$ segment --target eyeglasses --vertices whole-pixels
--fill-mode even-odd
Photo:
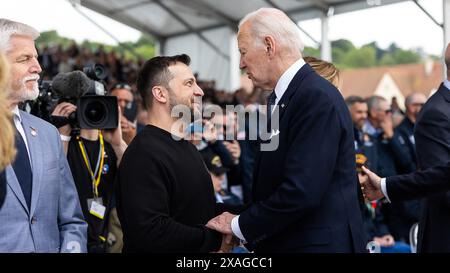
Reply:
[[[121,89],[126,89],[130,91],[132,90],[131,86],[129,84],[125,83],[118,83],[110,90]]]

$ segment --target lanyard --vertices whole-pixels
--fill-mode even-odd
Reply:
[[[98,157],[96,165],[95,172],[92,171],[90,161],[88,157],[87,153],[81,138],[77,136],[78,143],[86,166],[88,170],[92,180],[92,186],[95,199],[96,198],[98,198],[98,187],[100,183],[100,180],[104,163],[104,145],[103,136],[101,132],[99,132],[100,148]]]

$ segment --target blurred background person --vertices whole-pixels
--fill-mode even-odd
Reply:
[[[215,154],[210,150],[205,150],[200,152],[207,168],[209,173],[210,173],[216,197],[216,201],[219,203],[223,203],[233,205],[242,205],[242,202],[240,198],[231,192],[224,188],[225,175],[228,169],[223,166],[219,156]]]
[[[134,96],[132,91],[131,86],[126,83],[116,83],[113,87],[108,95],[116,96],[121,110],[121,122],[120,124],[123,138],[127,145],[129,144],[135,136],[137,131],[137,106],[134,100]]]
[[[373,146],[373,153],[367,153],[371,168],[387,176],[391,176],[401,173],[410,172],[414,170],[414,165],[413,160],[407,151],[406,144],[400,142],[395,132],[392,117],[392,110],[387,100],[379,96],[371,96],[367,101],[369,114],[364,129],[369,136],[370,141]],[[404,204],[400,202],[391,204],[383,201],[380,205],[387,225],[390,232],[397,241],[409,242],[409,230],[414,222],[411,218],[411,214],[414,214],[414,207],[412,212],[407,211]]]
[[[406,115],[402,122],[395,128],[396,133],[400,143],[404,145],[410,156],[412,160],[414,167],[414,171],[417,167],[417,161],[415,145],[414,132],[414,128],[418,115],[421,110],[427,99],[424,94],[418,93],[412,93],[406,97],[405,102]]]

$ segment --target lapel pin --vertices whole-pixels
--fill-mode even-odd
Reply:
[[[37,130],[35,128],[31,127],[31,135],[34,137],[38,136],[37,135]]]
[[[283,109],[285,106],[284,102],[281,106]]]

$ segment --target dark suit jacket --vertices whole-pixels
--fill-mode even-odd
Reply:
[[[445,166],[443,165],[429,168],[423,171],[418,171],[410,174],[388,177],[386,180],[387,193],[391,201],[398,200],[404,200],[420,198],[434,193],[443,192],[450,190],[450,160]]]
[[[259,148],[255,163],[253,193],[253,205],[240,214],[239,223],[242,232],[250,247],[259,252],[347,252],[364,251],[365,246],[362,219],[358,204],[356,171],[353,129],[349,112],[339,91],[327,81],[315,73],[309,65],[305,64],[296,74],[279,103],[280,109],[280,119],[279,134],[273,137],[272,142],[278,138],[279,146],[275,151],[261,153]]]
[[[433,166],[446,164],[450,159],[450,91],[442,84],[438,90],[426,103],[419,114],[414,133],[416,144],[416,149],[419,169],[426,169]],[[419,226],[418,249],[419,252],[450,252],[450,192],[441,192],[441,193],[425,198]]]
[[[415,144],[411,141],[411,136],[413,136],[414,132],[414,123],[407,117],[405,117],[403,121],[395,128],[395,135],[408,153],[410,158],[411,158],[412,163],[411,163],[414,170],[416,169],[417,161],[415,148]],[[405,170],[401,169],[400,171],[403,173],[407,173],[411,171],[409,170]]]

